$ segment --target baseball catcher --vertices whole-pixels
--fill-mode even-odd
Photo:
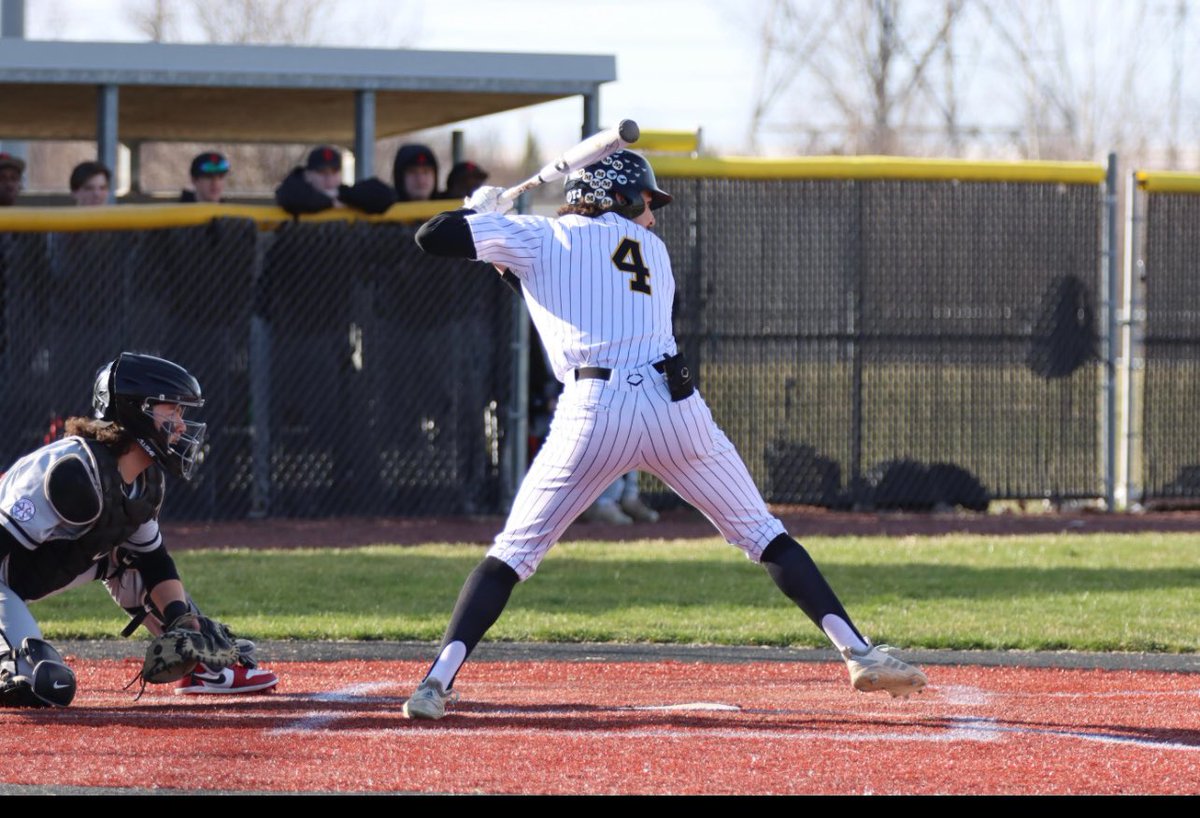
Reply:
[[[60,653],[44,640],[27,604],[93,580],[103,581],[115,601],[133,617],[125,636],[142,624],[155,636],[139,679],[152,683],[176,682],[175,693],[240,693],[266,690],[278,684],[276,674],[255,668],[252,642],[237,639],[223,624],[202,616],[185,591],[174,562],[164,546],[158,523],[167,474],[189,480],[202,455],[206,425],[184,415],[204,405],[199,384],[182,366],[153,356],[124,353],[99,371],[93,391],[94,418],[74,417],[66,421],[67,436],[20,458],[0,479],[0,706],[67,706],[76,694],[76,678]]]

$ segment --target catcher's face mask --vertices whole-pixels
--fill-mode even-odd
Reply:
[[[189,480],[198,462],[202,459],[202,449],[206,431],[206,423],[187,420],[183,417],[189,406],[198,407],[203,402],[194,404],[165,402],[152,402],[148,400],[143,405],[143,411],[150,419],[156,432],[158,446],[167,457],[172,467],[178,468],[179,476]]]

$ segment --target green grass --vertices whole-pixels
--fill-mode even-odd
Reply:
[[[806,543],[861,628],[874,639],[908,647],[1112,650],[1191,652],[1197,650],[1197,589],[1200,585],[1200,552],[1192,534],[1013,537],[861,538],[813,539]],[[821,634],[775,588],[762,571],[733,548],[714,541],[575,543],[557,546],[532,580],[518,587],[490,638],[501,640],[665,642],[823,646]],[[483,547],[434,545],[411,548],[384,546],[347,550],[185,552],[175,556],[186,583],[202,607],[258,638],[435,640],[439,638],[462,581],[483,554]],[[31,606],[49,638],[113,638],[124,622],[98,582]]]

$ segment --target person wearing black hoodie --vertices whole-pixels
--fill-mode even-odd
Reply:
[[[439,173],[437,159],[430,148],[421,144],[405,144],[400,147],[394,160],[393,179],[398,201],[426,201],[434,198],[437,187]]]
[[[396,200],[394,192],[383,182],[375,178],[365,179],[351,186],[342,183],[342,156],[339,150],[330,146],[320,146],[309,153],[305,166],[296,166],[275,191],[276,200],[280,207],[294,215],[319,212],[335,207],[345,206],[370,214],[384,213]]]

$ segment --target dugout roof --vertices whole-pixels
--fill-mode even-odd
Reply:
[[[577,95],[591,101],[601,84],[617,78],[614,56],[261,46],[37,41],[6,38],[0,41],[0,97],[4,111],[0,139],[96,139],[102,114],[99,87],[117,88],[116,123],[119,141],[166,141],[352,143],[356,136],[356,121],[362,121],[362,92],[370,92],[376,139]]]

